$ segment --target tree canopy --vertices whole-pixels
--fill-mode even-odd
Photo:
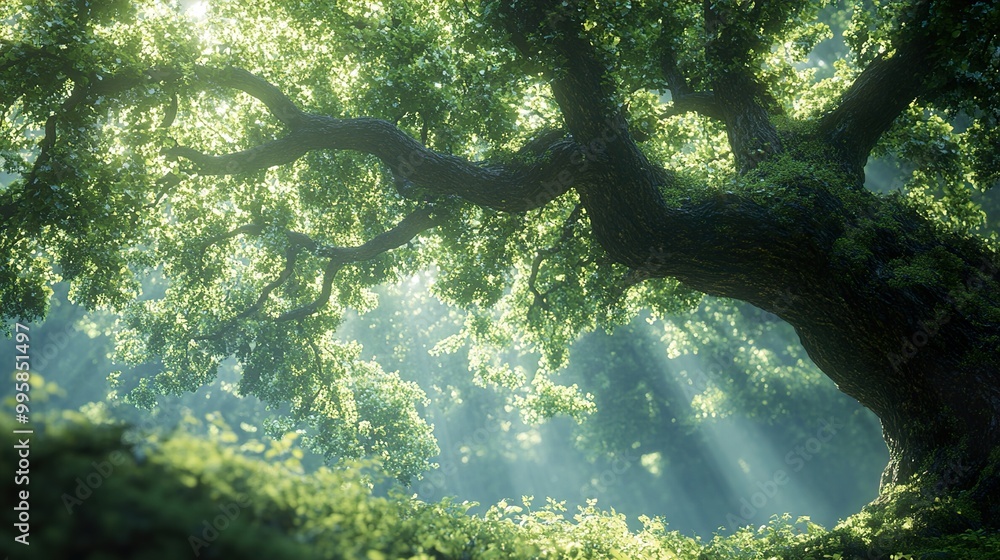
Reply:
[[[892,458],[886,479],[897,483],[918,472],[942,472],[945,450],[964,449],[979,473],[996,443],[998,324],[996,239],[987,235],[980,199],[1000,178],[997,9],[986,2],[621,2],[311,1],[109,2],[24,0],[0,7],[0,105],[4,113],[0,158],[11,179],[0,189],[1,313],[28,321],[44,316],[54,282],[68,281],[72,300],[121,313],[116,345],[122,362],[160,364],[156,376],[114,379],[125,400],[148,407],[156,395],[188,392],[211,381],[223,361],[235,357],[241,371],[240,392],[289,409],[278,428],[306,426],[312,447],[335,457],[379,456],[392,474],[409,481],[438,450],[419,412],[425,393],[334,335],[346,312],[376,307],[375,287],[434,270],[432,292],[461,313],[464,328],[437,344],[437,352],[466,351],[474,381],[512,389],[510,403],[531,418],[592,412],[595,396],[554,380],[579,334],[625,324],[643,312],[653,320],[695,309],[704,294],[740,299],[790,322],[820,369],[882,419]],[[897,161],[909,176],[899,192],[878,195],[865,187],[864,165],[874,155]],[[842,57],[818,65],[816,45],[835,36],[821,11],[843,38]],[[962,486],[982,495],[996,489],[995,477]],[[985,451],[969,451],[970,435],[984,427]]]

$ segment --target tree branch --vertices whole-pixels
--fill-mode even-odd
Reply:
[[[755,9],[747,11],[730,10],[711,0],[703,0],[703,13],[706,32],[709,38],[706,48],[706,58],[719,69],[713,76],[712,86],[715,100],[726,125],[728,137],[738,172],[744,173],[754,168],[761,162],[783,151],[780,136],[770,119],[772,112],[779,112],[780,108],[771,95],[756,79],[752,66],[747,64],[751,52],[763,46],[761,35],[748,32],[757,29],[758,21],[741,21],[754,15]],[[782,18],[768,12],[768,16],[783,22],[787,14],[782,13]],[[758,12],[757,17],[766,15]]]
[[[288,127],[293,128],[303,120],[306,114],[286,95],[280,89],[269,82],[243,69],[231,67],[224,69],[218,69],[206,66],[196,66],[195,75],[200,79],[218,86],[240,90],[263,102],[273,116]]]
[[[300,319],[313,315],[321,310],[327,304],[332,293],[333,282],[336,275],[346,264],[335,259],[331,259],[328,263],[323,274],[323,281],[321,291],[317,298],[309,303],[290,310],[283,313],[274,319],[275,322],[281,322]]]
[[[311,337],[305,337],[307,343],[313,351],[315,360],[317,373],[314,378],[321,381],[317,384],[317,389],[313,394],[309,400],[302,408],[307,414],[313,411],[313,407],[317,399],[325,386],[323,383],[326,377],[323,368],[321,351],[314,341]],[[334,406],[339,407],[340,403],[339,393],[334,388],[331,392]]]
[[[678,96],[674,96],[672,91],[672,106],[660,113],[661,118],[665,118],[690,112],[694,112],[716,120],[725,121],[725,115],[713,92],[695,92]]]
[[[582,204],[578,203],[571,212],[563,224],[562,232],[558,241],[551,246],[537,251],[531,265],[531,269],[527,283],[528,290],[533,294],[533,301],[528,311],[529,316],[534,310],[538,306],[548,309],[548,303],[545,298],[551,290],[542,293],[537,290],[536,283],[541,264],[550,256],[558,252],[573,236],[573,227],[579,220],[581,216],[583,208]]]
[[[503,3],[497,13],[498,23],[510,33],[513,43],[526,59],[548,67],[545,71],[566,126],[574,141],[586,148],[585,155],[560,173],[579,194],[598,242],[611,252],[620,247],[626,250],[615,256],[623,262],[643,258],[633,253],[622,240],[647,238],[656,224],[664,218],[665,203],[661,190],[681,188],[677,175],[651,163],[637,145],[628,128],[627,120],[608,70],[611,61],[593,44],[583,28],[584,9],[576,2],[561,2],[550,0],[542,2]]]
[[[39,143],[39,152],[25,180],[25,188],[29,190],[36,188],[40,170],[50,166],[52,151],[56,146],[59,124],[68,114],[79,106],[98,97],[121,93],[148,82],[160,82],[178,77],[177,73],[169,69],[154,67],[143,73],[122,73],[110,76],[105,76],[94,73],[88,75],[81,72],[59,57],[54,57],[47,53],[42,56],[35,47],[26,48],[22,56],[32,56],[37,55],[53,59],[54,75],[63,75],[73,81],[73,87],[69,95],[46,120],[44,126],[44,134]],[[24,61],[15,56],[12,61],[0,66],[0,71],[11,64]],[[4,208],[2,213],[12,215],[15,210]]]
[[[286,282],[293,275],[299,252],[304,249],[314,251],[317,245],[312,239],[301,233],[286,230],[285,234],[289,242],[285,252],[285,261],[284,266],[277,278],[265,285],[257,299],[252,305],[227,321],[222,327],[212,334],[194,337],[191,340],[217,340],[233,329],[239,321],[253,316],[260,312],[272,292]],[[204,241],[201,248],[202,252],[209,247],[222,241],[243,234],[260,235],[264,233],[266,226],[258,224],[246,224],[223,234],[214,236]]]
[[[260,235],[263,233],[265,226],[262,224],[246,224],[233,229],[228,232],[211,237],[203,241],[200,249],[203,252],[210,247],[221,242],[238,236],[243,234]]]
[[[415,211],[407,216],[392,228],[374,237],[362,245],[355,247],[326,247],[317,250],[317,255],[331,258],[345,263],[369,260],[383,253],[399,247],[407,243],[420,233],[434,226],[440,218],[436,216],[434,207],[425,207]]]
[[[959,61],[965,64],[974,59],[994,56],[991,46],[985,53],[981,51],[990,41],[982,41],[982,37],[996,37],[996,17],[982,17],[983,4],[977,3],[917,0],[900,15],[899,33],[891,50],[887,53],[877,55],[859,75],[851,86],[841,97],[838,106],[819,120],[819,131],[839,152],[849,169],[856,177],[859,185],[863,183],[863,169],[872,150],[896,119],[917,98],[938,94],[937,88],[950,83]]]
[[[288,135],[246,150],[218,156],[208,155],[187,146],[177,146],[164,150],[164,156],[187,159],[198,167],[197,172],[202,175],[236,175],[291,163],[300,158],[311,149],[319,149],[309,145],[301,132],[294,131]]]
[[[190,147],[180,146],[167,149],[164,153],[170,156],[187,159],[196,165],[198,173],[205,175],[229,175],[245,173],[291,163],[312,150],[351,150],[374,155],[390,168],[398,184],[415,184],[436,195],[456,195],[474,204],[510,212],[521,212],[540,207],[569,190],[573,183],[565,175],[565,170],[580,161],[579,147],[572,141],[562,138],[555,140],[538,156],[500,164],[477,164],[459,157],[430,150],[388,121],[371,118],[342,119],[321,115],[303,113],[286,121],[291,130],[286,136],[246,150],[223,155],[208,155]]]
[[[929,37],[900,46],[892,56],[879,55],[861,73],[847,91],[843,94],[837,107],[819,121],[819,130],[840,153],[843,158],[863,182],[863,168],[872,149],[897,118],[922,91],[926,76],[924,72],[928,64],[928,54],[933,42]]]
[[[297,232],[285,231],[290,243],[287,250],[284,268],[277,278],[265,286],[255,303],[231,319],[213,334],[194,337],[193,340],[218,340],[234,328],[239,321],[258,314],[273,291],[282,285],[293,273],[299,251],[305,249],[312,251],[315,255],[329,258],[323,273],[323,284],[319,295],[309,303],[287,311],[271,319],[278,322],[300,319],[317,313],[329,302],[336,274],[347,264],[370,260],[379,255],[408,243],[418,234],[434,226],[439,218],[434,215],[434,209],[427,207],[414,211],[393,228],[374,237],[358,247],[319,247],[310,237]],[[249,224],[205,240],[205,246],[246,233],[260,235],[264,230],[263,226]]]
[[[714,85],[714,92],[726,124],[727,134],[738,172],[745,173],[757,167],[761,162],[782,152],[783,148],[780,136],[771,120],[771,113],[759,100],[757,93],[764,90],[749,72],[733,69],[722,73]]]
[[[155,208],[171,191],[175,187],[181,182],[181,177],[172,172],[169,172],[155,182],[159,188],[156,193],[154,201],[146,205],[145,208],[150,209]]]
[[[676,26],[669,25],[665,22],[661,30],[659,41],[660,56],[659,60],[661,73],[671,93],[672,101],[672,107],[665,112],[663,116],[667,117],[693,111],[718,120],[724,120],[725,115],[712,92],[695,92],[679,68],[676,50],[672,43],[676,38],[673,34],[676,30]]]
[[[334,277],[346,264],[370,260],[384,253],[397,248],[409,242],[420,233],[434,226],[438,219],[434,214],[434,208],[426,207],[417,210],[407,216],[394,227],[374,237],[359,247],[328,247],[317,250],[317,255],[331,257],[324,271],[323,284],[319,296],[312,302],[284,313],[275,319],[279,322],[303,318],[316,313],[326,305],[331,295]]]

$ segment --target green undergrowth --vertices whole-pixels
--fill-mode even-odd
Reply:
[[[869,508],[829,532],[805,518],[776,517],[758,529],[748,528],[704,542],[667,530],[664,520],[642,518],[643,530],[630,530],[623,515],[598,509],[593,503],[572,514],[551,499],[541,506],[524,496],[516,505],[500,502],[481,516],[468,515],[469,503],[422,503],[399,490],[378,498],[371,489],[380,478],[372,464],[301,475],[286,465],[244,456],[232,447],[183,434],[137,447],[122,444],[123,428],[69,423],[37,430],[30,444],[30,483],[15,485],[15,477],[5,477],[7,497],[28,489],[30,509],[28,547],[14,541],[19,532],[8,508],[2,531],[3,552],[12,558],[145,559],[211,558],[382,559],[408,558],[461,559],[607,558],[612,559],[873,559],[1000,558],[1000,536],[980,531],[918,538],[906,518],[892,518],[893,508]],[[0,451],[3,465],[16,465],[18,449],[6,444]],[[8,435],[15,426],[1,421]]]

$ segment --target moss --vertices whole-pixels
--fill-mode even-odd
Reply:
[[[870,244],[866,243],[854,236],[845,236],[837,239],[834,243],[832,256],[843,261],[851,268],[863,268],[873,257]]]
[[[877,501],[840,523],[831,531],[818,533],[794,545],[783,558],[793,559],[860,558],[893,560],[943,558],[968,560],[993,557],[1000,552],[1000,534],[982,529],[973,529],[978,523],[978,513],[966,495],[953,498],[932,498],[925,490],[932,481],[915,477],[909,483],[886,489]]]
[[[944,289],[960,284],[960,273],[964,266],[962,260],[942,246],[936,246],[926,253],[907,258],[901,258],[890,261],[889,266],[893,276],[889,281],[890,286],[898,288],[905,288],[915,286],[934,287]]]
[[[818,145],[813,149],[808,142],[803,142],[805,151],[795,150],[782,153],[762,163],[755,169],[746,175],[744,183],[746,189],[763,184],[769,185],[769,191],[790,194],[807,195],[813,190],[834,188],[845,183],[849,179],[832,164],[830,158],[821,156]]]

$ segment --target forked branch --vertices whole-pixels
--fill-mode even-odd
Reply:
[[[417,210],[407,216],[394,227],[374,237],[367,242],[357,247],[326,247],[317,250],[317,255],[329,257],[324,273],[321,292],[314,301],[286,312],[277,317],[275,321],[287,321],[306,317],[320,311],[329,301],[335,276],[347,264],[371,260],[382,254],[407,244],[419,234],[433,227],[439,218],[435,215],[433,209],[425,207]]]
[[[193,340],[219,340],[234,329],[240,321],[256,318],[280,322],[304,318],[321,311],[326,305],[331,297],[336,274],[347,265],[370,260],[410,242],[419,234],[433,227],[440,219],[433,208],[425,207],[412,212],[392,228],[355,247],[321,246],[308,236],[298,232],[285,231],[289,244],[286,250],[283,268],[276,278],[264,286],[254,303],[226,322],[213,333],[194,337]],[[324,268],[322,287],[317,297],[309,303],[283,312],[276,316],[263,316],[263,309],[273,292],[287,282],[294,272],[299,254],[304,250],[328,260]],[[202,245],[202,249],[239,235],[262,235],[267,228],[257,224],[248,224],[205,240]]]

